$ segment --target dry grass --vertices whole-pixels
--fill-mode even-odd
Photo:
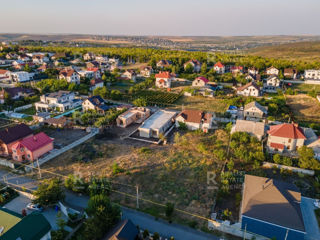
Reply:
[[[214,134],[206,135],[195,133],[188,133],[184,135],[183,143],[163,146],[153,145],[145,145],[143,148],[141,142],[137,145],[128,140],[94,140],[85,144],[92,144],[96,151],[101,153],[101,157],[97,157],[89,163],[79,162],[75,156],[79,156],[83,155],[83,147],[77,147],[43,165],[42,169],[57,172],[64,175],[73,174],[80,174],[84,177],[92,175],[105,176],[112,178],[115,181],[135,186],[137,183],[140,187],[141,197],[147,199],[160,203],[173,202],[177,208],[203,216],[209,216],[213,201],[213,190],[207,189],[207,183],[206,181],[207,171],[219,171],[221,168],[221,163],[213,159],[212,154],[203,150],[199,151],[199,144],[210,136],[214,136],[215,141],[220,141],[223,145],[227,145],[227,137],[224,131],[217,131]],[[116,194],[111,196],[120,203],[128,206],[135,207],[135,200]],[[120,191],[135,195],[135,188],[115,184],[114,187]],[[115,162],[124,172],[114,175],[112,171],[112,166]],[[155,205],[144,203],[143,207],[147,210]],[[160,215],[164,213],[163,209],[158,209]],[[188,221],[193,219],[191,216]]]
[[[293,113],[296,118],[303,121],[310,121],[310,120],[319,122],[320,120],[320,104],[316,99],[304,94],[300,94],[298,95],[292,95],[286,96],[287,101],[287,104]]]

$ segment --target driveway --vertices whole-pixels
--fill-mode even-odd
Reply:
[[[305,197],[301,197],[301,209],[305,227],[307,233],[306,238],[306,240],[315,240],[320,239],[320,232],[318,224],[314,211],[316,208],[313,203],[314,203],[315,199],[313,199]]]
[[[3,206],[6,208],[19,214],[22,214],[22,209],[26,208],[26,205],[31,202],[31,198],[30,200],[28,197],[21,195],[11,201],[5,205]],[[58,228],[57,223],[56,225],[57,214],[58,212],[54,209],[51,206],[50,208],[46,208],[42,213],[46,218],[50,224],[53,230],[57,230]],[[63,214],[62,213],[62,218],[66,221],[67,221],[67,217]],[[27,209],[27,214],[33,213],[32,212],[32,211]],[[71,230],[67,229],[65,230],[69,230],[70,231]]]

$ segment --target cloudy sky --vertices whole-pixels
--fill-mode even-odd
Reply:
[[[195,0],[87,0],[0,0],[1,11],[0,16],[0,33],[76,33],[122,35],[182,35],[193,36],[198,35],[215,36],[222,35],[226,36],[237,35],[282,35],[309,34],[320,35],[320,0]]]

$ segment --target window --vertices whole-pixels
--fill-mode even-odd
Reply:
[[[290,140],[289,138],[288,143],[291,143],[291,139]]]
[[[27,156],[29,159],[31,157],[29,153]]]

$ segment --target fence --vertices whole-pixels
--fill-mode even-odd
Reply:
[[[14,169],[15,169],[15,167],[13,163],[5,159],[2,159],[1,157],[0,161],[0,165]]]
[[[273,163],[265,162],[263,164],[264,169],[265,168],[275,168],[289,170],[293,172],[295,172],[304,174],[312,176],[316,173],[312,170],[302,169],[300,168],[287,166]]]
[[[28,104],[28,105],[21,106],[14,109],[14,113],[15,112],[27,109],[32,107],[33,105],[32,104]]]

